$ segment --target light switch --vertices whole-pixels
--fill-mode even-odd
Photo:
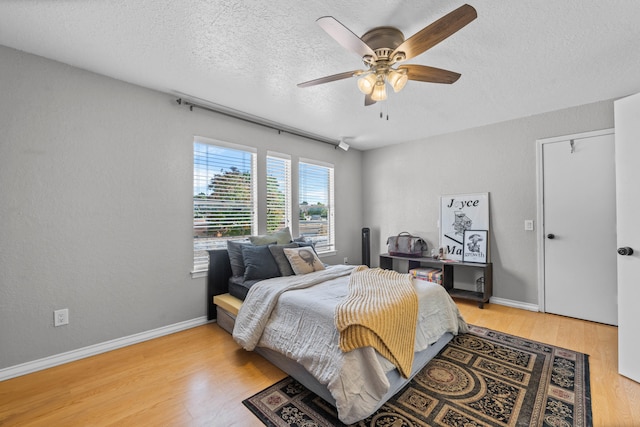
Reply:
[[[524,227],[525,231],[533,231],[534,229],[534,221],[532,220],[525,220],[524,223]]]

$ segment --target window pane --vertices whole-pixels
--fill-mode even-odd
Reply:
[[[267,232],[272,232],[281,229],[290,225],[291,207],[290,176],[290,160],[283,158],[272,156],[267,156],[267,228]]]
[[[333,195],[333,168],[304,162],[299,163],[299,223],[300,235],[314,242],[317,252],[323,252],[334,250]]]
[[[230,238],[241,238],[254,234],[256,221],[254,173],[255,165],[255,154],[248,151],[195,142],[194,149],[194,271],[207,270],[208,256],[206,250],[226,247],[226,240]]]

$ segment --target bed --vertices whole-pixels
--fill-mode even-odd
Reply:
[[[238,287],[238,278],[233,276],[228,250],[211,250],[209,254],[208,292],[209,318],[217,320],[218,325],[231,334],[243,348],[254,350],[336,408],[341,421],[350,424],[365,418],[373,413],[402,388],[418,372],[459,332],[466,332],[467,326],[447,292],[439,285],[419,280],[414,281],[420,308],[415,337],[416,349],[410,369],[403,376],[395,366],[370,346],[343,353],[337,343],[339,335],[334,324],[327,326],[333,319],[336,302],[344,298],[353,266],[331,266],[321,271],[302,276],[270,278],[249,283],[247,293]],[[285,292],[276,292],[275,298],[264,296],[268,294],[258,289],[278,289],[286,279],[293,284],[292,289]],[[254,312],[265,312],[263,319],[255,319]],[[252,322],[258,325],[258,332],[253,336]],[[318,282],[311,287],[306,284],[307,280]],[[306,332],[302,334],[298,331],[304,327]],[[269,305],[273,298],[274,306]]]

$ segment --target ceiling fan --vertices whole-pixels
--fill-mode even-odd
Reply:
[[[403,64],[393,68],[395,64],[400,63],[419,55],[460,30],[477,17],[477,12],[472,6],[465,4],[424,28],[406,40],[402,32],[396,28],[387,26],[374,28],[359,37],[333,17],[325,16],[318,19],[318,24],[343,47],[359,55],[368,69],[349,71],[300,83],[296,86],[303,88],[357,76],[359,90],[365,94],[365,106],[387,99],[385,83],[389,83],[395,92],[402,90],[408,80],[437,83],[453,84],[461,75],[452,71],[421,65]]]

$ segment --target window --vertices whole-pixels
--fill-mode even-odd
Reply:
[[[255,182],[256,156],[255,149],[232,145],[197,137],[194,141],[194,195],[193,202],[194,224],[193,228],[194,246],[194,271],[206,271],[208,267],[208,249],[226,248],[226,241],[230,238],[240,238],[255,234],[257,229],[256,206],[256,187]]]
[[[278,230],[291,225],[291,182],[290,178],[291,162],[289,158],[284,156],[273,153],[269,153],[266,160],[267,175],[266,180],[267,193],[266,198],[267,209],[266,228],[268,233]]]
[[[314,242],[317,252],[327,252],[335,250],[334,203],[334,166],[306,160],[299,162],[299,234]]]

